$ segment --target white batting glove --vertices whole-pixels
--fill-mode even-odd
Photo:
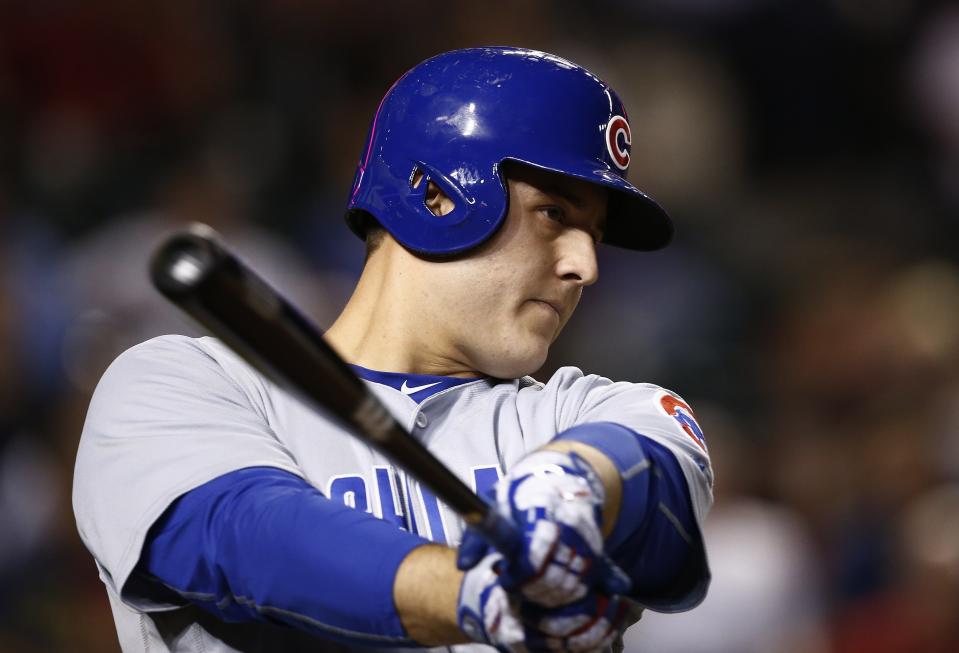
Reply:
[[[555,607],[581,600],[594,585],[606,594],[623,594],[629,589],[630,582],[626,575],[602,556],[603,540],[600,525],[604,493],[603,486],[590,465],[578,454],[542,450],[525,457],[496,485],[496,509],[519,527],[523,535],[522,546],[507,559],[501,571],[500,584],[508,590],[520,592],[525,599],[546,607]],[[459,549],[458,567],[468,569],[490,550],[476,532],[468,530]]]
[[[525,628],[520,617],[517,599],[509,595],[500,583],[496,567],[503,560],[499,553],[490,553],[465,574],[460,589],[457,607],[457,619],[459,627],[471,640],[495,646],[500,649],[522,653],[527,650],[525,646],[526,636]]]
[[[626,619],[633,614],[634,609],[628,601],[618,596],[607,596],[591,592],[578,601],[556,608],[540,608],[532,604],[523,604],[521,611],[525,623],[535,624],[534,635],[527,639],[536,647],[551,651],[593,652],[607,651],[611,644],[633,622]]]
[[[459,627],[472,640],[494,646],[500,650],[515,653],[566,651],[581,653],[604,651],[628,624],[629,605],[618,597],[609,597],[592,592],[574,603],[557,608],[544,608],[523,600],[503,587],[498,568],[504,561],[499,553],[491,553],[466,573],[461,585],[457,609]]]

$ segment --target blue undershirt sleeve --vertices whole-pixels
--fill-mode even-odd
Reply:
[[[180,496],[151,528],[137,568],[138,574],[228,622],[256,622],[281,623],[349,644],[380,647],[416,645],[405,634],[393,601],[393,584],[397,569],[408,553],[427,541],[368,514],[330,500],[303,479],[280,469],[262,467],[237,470],[217,478]]]
[[[606,544],[607,553],[633,579],[631,597],[647,607],[661,612],[675,612],[690,609],[703,600],[710,578],[703,540],[695,519],[686,479],[676,458],[666,447],[622,425],[606,422],[597,422],[575,426],[560,434],[557,438],[578,441],[598,449],[612,461],[620,472],[623,490],[619,516]]]

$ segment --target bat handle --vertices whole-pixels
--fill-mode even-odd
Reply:
[[[487,504],[488,508],[476,528],[484,537],[487,541],[508,559],[516,555],[522,547],[522,534],[515,523],[501,514],[491,505]]]

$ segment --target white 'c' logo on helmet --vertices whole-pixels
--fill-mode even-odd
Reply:
[[[629,125],[626,119],[622,116],[618,115],[614,115],[608,122],[606,130],[606,141],[607,149],[614,164],[618,168],[623,171],[627,170],[630,160],[631,133]],[[620,136],[622,133],[622,146],[620,143]]]

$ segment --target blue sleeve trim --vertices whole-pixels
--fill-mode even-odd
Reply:
[[[330,500],[303,479],[283,470],[261,467],[233,471],[194,489],[177,499],[151,528],[136,571],[227,622],[282,623],[348,644],[387,646],[411,646],[393,602],[393,584],[399,564],[415,548],[428,542],[366,513]]]
[[[619,470],[622,481],[622,500],[616,524],[607,539],[606,550],[633,580],[632,598],[652,609],[671,612],[690,609],[704,599],[710,578],[703,540],[696,521],[685,476],[675,456],[666,447],[622,425],[606,422],[597,422],[575,426],[560,434],[557,439],[574,440],[593,447],[603,453]]]

